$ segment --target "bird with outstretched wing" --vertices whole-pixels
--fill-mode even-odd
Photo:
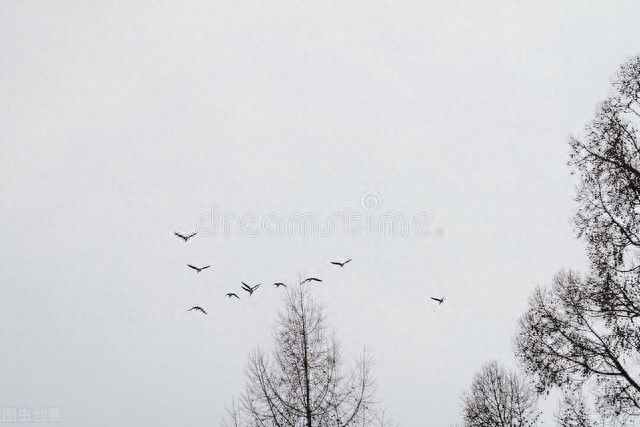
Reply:
[[[353,260],[351,259],[349,259],[343,262],[334,261],[330,262],[331,264],[336,265],[342,268],[345,265],[351,261]]]
[[[181,233],[175,232],[174,233],[175,235],[180,238],[184,240],[184,242],[186,242],[191,238],[197,234],[197,232],[194,232],[188,235],[185,235]]]
[[[445,300],[445,297],[438,298],[434,297],[430,297],[432,300],[437,301],[440,306]]]
[[[207,315],[207,313],[202,307],[198,306],[195,306],[186,311],[190,311],[194,310],[195,311],[199,311],[206,315]]]
[[[242,283],[242,287],[241,288],[246,291],[251,295],[253,294],[253,292],[262,284],[258,284],[252,287],[243,282],[240,283]]]
[[[199,267],[189,264],[187,264],[187,266],[197,271],[197,273],[200,273],[201,271],[206,269],[210,267],[210,265],[205,266],[201,267]]]

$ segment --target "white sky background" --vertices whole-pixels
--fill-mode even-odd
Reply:
[[[402,426],[443,426],[460,420],[460,397],[480,365],[493,358],[513,367],[511,340],[533,286],[548,283],[560,267],[584,268],[583,250],[570,228],[575,183],[567,166],[567,135],[579,132],[609,89],[609,79],[626,57],[640,52],[640,5],[636,2],[476,2],[288,1],[94,2],[3,1],[0,6],[0,217],[3,233],[0,249],[0,407],[60,407],[65,426],[217,426],[225,404],[241,392],[248,351],[258,343],[268,347],[281,292],[268,284],[314,274],[326,280],[315,287],[349,362],[366,346],[374,356],[379,397]],[[376,212],[430,213],[444,237],[348,237],[340,228],[327,238],[199,236],[185,244],[171,234],[174,230],[191,231],[215,203],[223,214],[314,213],[320,221],[347,207],[362,212],[360,196],[375,190],[383,200]],[[263,284],[251,300],[240,294],[240,281]],[[351,257],[355,260],[342,270],[331,269],[327,261]],[[185,263],[211,263],[213,267],[197,276]],[[210,311],[207,317],[185,311],[197,303]],[[448,296],[442,307],[428,300],[429,295]],[[235,290],[244,300],[228,301],[222,295]]]

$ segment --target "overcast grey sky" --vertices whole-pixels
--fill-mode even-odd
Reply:
[[[0,407],[29,408],[58,407],[65,426],[217,426],[224,406],[242,390],[247,353],[257,343],[268,346],[281,292],[267,285],[315,273],[326,280],[315,290],[350,362],[366,346],[374,356],[379,397],[402,426],[443,426],[460,420],[460,397],[477,369],[491,358],[513,367],[511,339],[533,286],[548,283],[559,267],[584,267],[583,249],[570,228],[575,183],[566,166],[568,134],[579,133],[609,89],[610,77],[627,57],[640,52],[640,6],[637,2],[381,1],[161,1],[91,2],[7,0],[0,2],[0,214],[3,233],[0,252]],[[225,215],[261,220],[309,212],[322,222],[348,208],[354,213],[430,215],[431,236],[350,235],[338,226],[326,237],[249,236],[233,228],[229,234],[203,233],[185,244],[171,233],[204,227],[212,209]],[[239,289],[240,281],[264,284],[251,300],[229,301],[222,295]],[[212,268],[196,276],[187,263],[212,263]],[[339,272],[327,262],[350,257],[355,260]],[[196,303],[210,311],[207,317],[185,311]],[[427,300],[432,295],[448,297],[441,307]],[[364,193],[378,204],[361,206]]]

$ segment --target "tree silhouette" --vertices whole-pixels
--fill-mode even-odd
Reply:
[[[593,419],[581,392],[579,390],[564,394],[560,402],[559,411],[556,415],[556,420],[558,427],[598,427],[597,422]]]
[[[637,255],[640,247],[640,154],[638,127],[640,123],[640,56],[635,56],[626,62],[619,70],[613,81],[614,92],[601,104],[582,139],[571,137],[570,142],[570,164],[580,179],[577,195],[578,210],[573,220],[578,234],[585,239],[592,266],[601,274],[611,271],[636,269],[640,268]]]
[[[322,307],[313,300],[306,285],[287,290],[284,310],[279,313],[274,332],[275,347],[269,355],[259,346],[251,352],[246,372],[247,378],[245,390],[238,403],[234,403],[226,416],[225,425],[230,426],[270,427],[274,426],[309,427],[332,426],[380,426],[389,425],[389,421],[377,407],[374,397],[375,383],[370,371],[371,360],[365,353],[351,371],[344,374],[339,346],[334,336],[328,333]]]
[[[637,373],[637,361],[640,357],[640,332],[613,327],[602,313],[597,298],[599,283],[591,278],[583,278],[572,272],[562,272],[557,274],[551,289],[537,289],[530,299],[528,312],[520,319],[518,334],[515,339],[515,354],[527,372],[531,374],[540,392],[555,386],[569,390],[580,387],[591,378],[595,379],[596,402],[600,412],[614,418],[640,415],[640,378]]]
[[[599,294],[594,296],[598,298],[602,314],[619,327],[626,326],[634,330],[637,325],[629,325],[628,319],[640,318],[640,259],[638,255],[640,251],[640,148],[638,127],[640,123],[640,56],[634,56],[622,65],[613,81],[613,93],[600,105],[583,138],[570,138],[570,164],[580,179],[577,194],[578,209],[573,219],[578,235],[585,240],[593,274],[601,283]]]
[[[591,270],[584,276],[571,272],[561,272],[556,275],[550,288],[538,288],[531,296],[526,314],[521,318],[515,342],[516,355],[528,373],[532,375],[540,392],[559,386],[566,391],[579,389],[588,383],[595,391],[595,407],[602,416],[624,422],[640,415],[640,376],[638,372],[640,356],[640,231],[640,144],[638,140],[640,120],[640,56],[634,56],[621,67],[613,81],[613,92],[598,108],[583,137],[570,139],[570,164],[580,180],[577,190],[578,209],[573,219],[577,234],[586,241]]]
[[[464,423],[465,427],[530,427],[536,425],[540,414],[536,407],[537,397],[534,389],[514,372],[509,372],[499,366],[496,362],[492,361],[483,366],[480,371],[476,374],[469,391],[462,396],[463,401]]]

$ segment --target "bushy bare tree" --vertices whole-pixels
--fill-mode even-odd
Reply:
[[[640,415],[640,378],[638,374],[638,362],[640,355],[640,333],[622,332],[610,324],[602,313],[597,297],[599,290],[598,282],[571,272],[557,273],[552,288],[536,290],[530,299],[528,311],[520,320],[518,333],[515,338],[515,353],[526,372],[532,375],[541,393],[555,386],[568,390],[580,387],[589,379],[595,378],[596,402],[600,412],[615,418]]]
[[[590,298],[597,307],[598,315],[607,321],[606,327],[626,346],[637,346],[640,315],[640,210],[640,150],[638,126],[640,122],[640,56],[635,56],[621,67],[613,82],[614,92],[599,108],[583,139],[571,138],[571,164],[580,178],[577,196],[578,206],[574,221],[578,234],[585,239],[591,263]]]
[[[577,195],[578,209],[573,222],[580,236],[585,238],[592,265],[597,272],[606,275],[618,271],[626,271],[640,268],[637,255],[640,245],[640,149],[638,127],[640,123],[640,56],[634,56],[622,66],[613,81],[614,93],[600,105],[593,120],[587,127],[585,137],[570,139],[570,164],[580,179]]]
[[[550,288],[536,290],[530,299],[528,311],[520,321],[516,340],[516,354],[529,374],[533,374],[540,392],[556,386],[575,391],[588,381],[595,387],[596,410],[611,420],[627,421],[640,415],[640,270],[640,150],[638,127],[640,120],[640,56],[635,56],[622,66],[613,81],[614,91],[599,107],[583,138],[570,138],[571,155],[570,164],[580,179],[577,194],[578,207],[574,220],[577,233],[586,241],[591,268],[586,276],[571,272],[559,272]]]
[[[586,134],[582,139],[570,138],[571,154],[570,164],[580,179],[577,195],[578,209],[573,219],[577,232],[586,242],[592,268],[592,273],[599,285],[599,292],[593,296],[599,305],[601,315],[606,316],[612,325],[621,331],[625,328],[637,329],[636,324],[629,321],[640,318],[640,265],[638,256],[640,249],[640,150],[638,126],[640,122],[640,56],[635,56],[622,66],[613,81],[614,93],[600,105],[592,122],[587,126]]]
[[[384,426],[390,424],[383,412],[378,410],[374,396],[374,381],[370,369],[371,362],[365,353],[349,373],[343,373],[343,363],[338,344],[334,336],[328,332],[322,307],[313,300],[307,287],[303,286],[286,292],[285,309],[279,315],[274,333],[275,348],[270,355],[258,347],[251,353],[247,369],[247,381],[244,393],[238,405],[233,405],[225,421],[227,426],[272,427],[276,426],[305,427],[336,426]]]
[[[476,374],[469,391],[463,395],[464,427],[531,427],[537,424],[540,413],[536,407],[537,395],[532,387],[514,372],[510,372],[499,366],[496,362],[492,361],[487,364]]]

